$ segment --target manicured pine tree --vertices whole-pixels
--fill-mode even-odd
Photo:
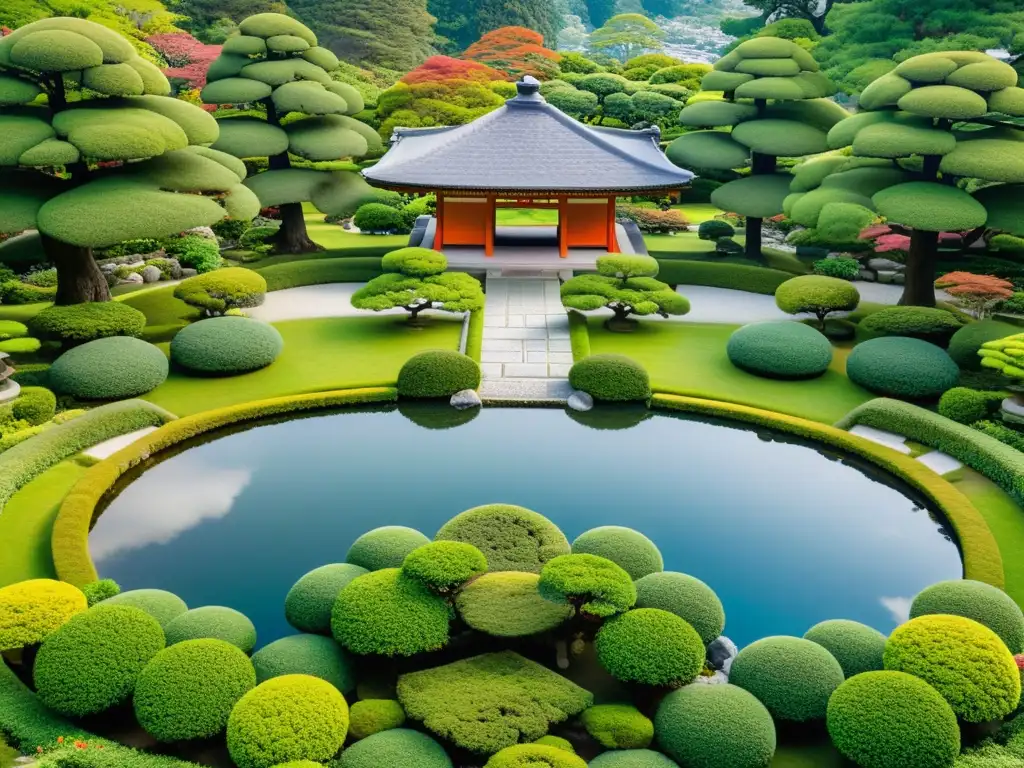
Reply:
[[[221,56],[211,64],[200,99],[209,104],[258,104],[261,113],[219,118],[220,137],[213,147],[238,158],[268,158],[269,169],[251,177],[245,182],[265,207],[280,207],[282,224],[274,243],[276,252],[297,253],[319,250],[307,235],[301,202],[310,201],[323,213],[348,213],[373,194],[357,173],[292,167],[290,155],[310,161],[330,161],[362,156],[381,147],[379,135],[369,126],[349,116],[363,110],[363,98],[353,86],[332,80],[329,73],[340,66],[335,54],[317,45],[317,38],[305,25],[283,14],[267,13],[248,17],[239,24],[240,34],[225,41]]]
[[[196,226],[211,225],[227,216],[249,220],[259,212],[258,200],[243,184],[245,166],[234,158],[207,147],[219,137],[216,121],[199,107],[169,97],[170,85],[156,66],[140,57],[130,42],[108,28],[83,19],[59,17],[33,22],[0,39],[0,233],[38,229],[46,258],[58,269],[57,305],[110,300],[108,286],[92,255],[92,249],[109,246],[131,239],[168,236]]]
[[[965,240],[975,239],[983,228],[1024,233],[1024,128],[1009,118],[1024,117],[1024,89],[1017,87],[1018,73],[1007,64],[977,51],[942,51],[909,58],[865,88],[860,97],[861,112],[833,128],[827,137],[830,149],[852,146],[854,157],[879,159],[909,172],[909,177],[869,192],[871,205],[885,218],[912,231],[906,260],[905,285],[900,304],[934,306],[935,265],[940,231],[974,231]],[[957,185],[963,178],[1001,185],[984,187],[972,195]]]
[[[761,260],[761,220],[781,214],[792,176],[777,171],[778,157],[800,157],[827,151],[827,132],[848,114],[828,98],[837,91],[807,51],[788,39],[764,37],[747,40],[716,62],[713,70],[702,78],[702,91],[723,91],[723,99],[697,101],[682,109],[679,120],[683,126],[706,129],[686,133],[671,144],[666,152],[671,161],[687,168],[723,170],[750,167],[750,175],[722,185],[712,193],[711,201],[719,207],[746,216],[746,256]]]

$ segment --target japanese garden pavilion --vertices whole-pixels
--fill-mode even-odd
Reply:
[[[546,102],[539,92],[539,81],[528,76],[517,84],[518,95],[501,107],[466,125],[431,128],[396,128],[388,151],[378,163],[364,170],[362,175],[374,186],[410,193],[436,192],[437,205],[433,247],[441,251],[448,246],[482,246],[485,256],[494,256],[498,208],[546,208],[558,210],[557,242],[559,255],[565,259],[572,247],[617,252],[615,197],[678,191],[690,183],[694,174],[672,164],[659,149],[659,129],[624,130],[582,124]]]

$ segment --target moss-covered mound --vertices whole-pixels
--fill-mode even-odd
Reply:
[[[487,571],[487,559],[475,546],[463,542],[447,541],[438,541],[425,544],[409,553],[403,561],[402,570],[405,574],[418,579],[428,586],[440,591],[450,590]]]
[[[886,642],[886,636],[871,627],[851,620],[828,620],[819,623],[812,627],[805,633],[804,638],[820,645],[830,652],[839,663],[846,679],[863,672],[880,670],[884,667],[882,660]]]
[[[534,741],[533,743],[556,747],[565,751],[575,754],[575,750],[571,742],[561,737],[548,734]]]
[[[586,768],[586,761],[572,753],[551,746],[535,744],[521,744],[505,748],[491,757],[485,765],[485,768]]]
[[[227,316],[211,318],[194,323],[181,330],[172,340],[170,348],[171,361],[191,371],[208,374],[233,375],[264,368],[274,362],[283,349],[284,342],[279,332],[272,325],[248,318]]]
[[[651,574],[636,581],[637,600],[635,605],[639,608],[655,608],[668,611],[682,618],[694,628],[705,645],[721,635],[725,625],[724,607],[715,592],[704,582],[690,575],[671,571]]]
[[[479,386],[481,375],[479,366],[472,358],[458,352],[449,350],[429,350],[416,354],[405,363],[400,370],[396,385],[401,396],[412,398],[431,398],[448,397],[464,389],[475,389]]]
[[[129,700],[134,690],[138,676],[149,661],[165,646],[164,633],[157,621],[139,609],[123,606],[107,606],[101,605],[75,615],[45,639],[37,655],[33,672],[38,699],[49,708],[63,715],[80,717],[99,713]]]
[[[619,680],[657,686],[676,686],[688,683],[696,678],[703,666],[705,657],[705,647],[696,631],[686,622],[674,614],[655,608],[637,608],[607,621],[597,633],[595,646],[599,662],[611,675]]]
[[[239,699],[256,685],[256,674],[248,657],[235,646],[215,638],[184,641],[160,651],[144,668],[138,678],[133,697],[135,715],[142,728],[159,741],[170,742],[213,737],[225,730],[232,709]]]
[[[599,704],[585,710],[580,719],[589,734],[602,746],[608,749],[634,749],[648,747],[654,736],[654,724],[634,706],[630,704]]]
[[[844,680],[843,671],[838,661],[823,647],[811,641],[800,638],[779,636],[761,639],[742,649],[733,662],[730,672],[730,682],[751,693],[764,704],[775,719],[802,722],[824,718],[829,697]]]
[[[168,646],[189,639],[211,638],[223,640],[236,646],[246,653],[251,652],[256,643],[256,631],[252,622],[242,613],[233,609],[221,606],[206,606],[189,610],[169,622],[165,628]]]
[[[258,683],[283,675],[300,674],[308,675],[325,680],[345,694],[355,689],[355,672],[353,659],[331,638],[312,634],[300,634],[279,639],[263,647],[251,657]]]
[[[491,504],[474,508],[461,513],[447,522],[436,534],[435,540],[462,541],[476,546],[486,556],[489,571],[522,571],[539,573],[545,563],[553,558],[570,552],[569,542],[561,531],[543,515],[518,506],[502,504]]]
[[[891,671],[874,671],[855,676],[838,687],[828,703],[827,726],[833,743],[842,754],[864,768],[947,768],[952,765],[960,750],[960,733],[956,717],[949,705],[936,690],[922,680],[909,674]]]
[[[955,363],[962,368],[969,370],[980,370],[980,359],[978,352],[982,344],[1004,338],[1019,332],[1019,328],[1008,323],[992,319],[988,319],[966,324],[954,333],[949,342],[948,353]]]
[[[771,378],[796,379],[818,376],[827,371],[832,359],[832,348],[827,338],[817,330],[801,323],[783,320],[756,323],[738,328],[730,337],[726,349],[730,362],[747,372]]]
[[[660,747],[681,764],[690,768],[763,768],[771,762],[776,746],[775,728],[770,713],[752,694],[733,685],[690,685],[668,694],[659,705],[655,718],[655,735]]]
[[[940,582],[927,587],[914,598],[910,611],[910,618],[931,614],[948,614],[966,617],[986,626],[998,635],[1013,655],[1024,652],[1024,613],[1014,600],[998,588],[980,581],[961,579]]]
[[[370,699],[358,701],[351,706],[349,735],[354,740],[363,739],[380,732],[400,728],[405,722],[406,718],[404,710],[398,701],[385,699]]]
[[[157,620],[161,627],[166,628],[171,621],[188,610],[187,604],[178,596],[170,592],[157,589],[139,589],[122,592],[104,601],[108,605],[123,605],[137,608],[145,612]]]
[[[662,571],[664,566],[662,555],[653,541],[634,529],[620,526],[603,526],[583,532],[572,543],[572,553],[577,554],[587,554],[596,555],[610,560],[619,566],[635,580],[652,573]]]
[[[124,336],[97,339],[69,350],[60,356],[50,368],[47,375],[49,384],[59,393],[86,400],[108,400],[129,398],[149,392],[167,380],[169,366],[167,358],[159,348],[139,339]]]
[[[455,602],[459,615],[468,626],[484,633],[501,637],[517,637],[531,635],[550,630],[560,625],[572,615],[573,609],[569,605],[544,599],[538,591],[539,574],[515,571],[498,571],[485,574],[462,589]]]
[[[346,749],[334,764],[335,768],[452,768],[452,762],[441,745],[425,734],[407,729],[392,729],[377,733],[361,740]]]
[[[636,589],[629,575],[612,561],[596,555],[582,554],[570,554],[554,558],[543,567],[537,589],[542,597],[553,602],[571,605],[582,614],[598,617],[607,617],[626,611],[634,605],[636,598]]]
[[[968,722],[980,723],[1002,717],[1015,709],[1020,699],[1021,689],[1020,674],[1013,657],[997,634],[983,625],[961,616],[945,615],[925,615],[912,619],[895,630],[888,640],[884,655],[885,670],[906,672],[920,678],[934,687],[949,703],[957,717]]]
[[[430,542],[429,538],[417,530],[402,526],[383,526],[364,533],[353,542],[346,556],[346,562],[373,571],[389,568],[400,568],[406,557],[414,550]]]
[[[322,634],[330,634],[331,613],[337,597],[343,588],[355,578],[368,573],[367,569],[348,563],[335,563],[322,566],[303,575],[292,587],[287,594],[285,601],[285,618],[292,626],[303,632]]]
[[[146,325],[146,316],[140,311],[121,302],[110,301],[48,307],[33,317],[29,324],[32,335],[42,340],[76,344],[102,338],[119,336],[136,337],[141,335]]]
[[[442,648],[448,641],[449,608],[443,599],[428,589],[422,582],[404,575],[395,567],[372,572],[354,579],[339,594],[332,612],[332,634],[336,640],[353,653],[409,656]]]
[[[349,720],[347,703],[339,691],[325,681],[307,675],[287,675],[266,681],[244,695],[231,712],[227,727],[227,745],[231,758],[239,768],[265,768],[281,762],[297,760],[327,761],[340,750],[345,740]]]
[[[0,589],[0,651],[12,650],[40,643],[74,616],[85,611],[88,607],[86,596],[77,588],[67,583],[49,579],[34,579],[9,585]]]
[[[587,357],[574,364],[570,370],[569,381],[572,388],[590,394],[595,400],[612,401],[634,401],[647,400],[650,396],[650,385],[648,373],[640,364],[626,356],[614,354],[600,354]]]
[[[679,768],[678,764],[663,754],[649,749],[636,749],[634,750],[615,750],[602,753],[588,763],[589,768]]]
[[[902,337],[883,337],[864,342],[856,346],[847,359],[846,373],[852,381],[877,394],[909,399],[924,399],[937,397],[946,390],[956,385],[959,379],[959,369],[946,352],[938,346],[918,339]]]

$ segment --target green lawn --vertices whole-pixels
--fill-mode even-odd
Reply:
[[[461,318],[433,318],[428,326],[421,329],[412,328],[396,315],[295,320],[275,324],[285,340],[284,351],[274,364],[262,370],[239,376],[216,378],[189,376],[174,370],[168,380],[144,398],[180,416],[238,403],[279,396],[344,388],[393,385],[403,363],[414,354],[425,349],[458,349],[461,332]]]
[[[847,350],[837,347],[831,369],[819,378],[801,381],[772,380],[745,373],[730,363],[725,352],[728,336],[739,326],[641,320],[637,331],[625,334],[607,332],[603,326],[604,317],[589,317],[588,324],[592,354],[617,353],[634,358],[649,371],[653,388],[659,391],[729,401],[803,417],[832,424],[854,407],[873,398],[872,394],[851,383],[845,376],[845,361]]]
[[[559,214],[557,210],[553,209],[507,208],[501,208],[496,211],[496,223],[500,226],[557,226],[559,222]]]
[[[41,311],[51,304],[48,302],[35,303],[20,305],[0,305],[0,320],[10,320],[25,323]]]
[[[395,249],[407,246],[409,239],[408,235],[370,235],[348,232],[339,225],[325,223],[323,214],[307,213],[306,217],[307,231],[310,238],[319,245],[329,250],[344,250],[387,246]]]
[[[704,221],[709,220],[723,213],[721,209],[710,203],[685,203],[672,206],[673,209],[678,210],[686,217],[690,224],[699,224]]]

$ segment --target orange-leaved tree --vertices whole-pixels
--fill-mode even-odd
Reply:
[[[485,64],[474,61],[463,60],[443,55],[436,55],[429,58],[422,64],[404,75],[399,81],[410,85],[419,83],[455,80],[486,83],[501,80],[508,80],[508,76],[503,72]]]
[[[552,79],[557,75],[560,58],[558,53],[545,47],[543,35],[524,27],[509,26],[493,30],[485,34],[464,52],[463,59],[483,63],[500,70],[517,79],[525,75],[530,75],[542,80]]]
[[[980,319],[984,317],[1000,302],[1013,296],[1014,287],[1012,282],[994,276],[957,271],[942,276],[935,281],[935,287],[943,289],[952,297],[957,304]]]

